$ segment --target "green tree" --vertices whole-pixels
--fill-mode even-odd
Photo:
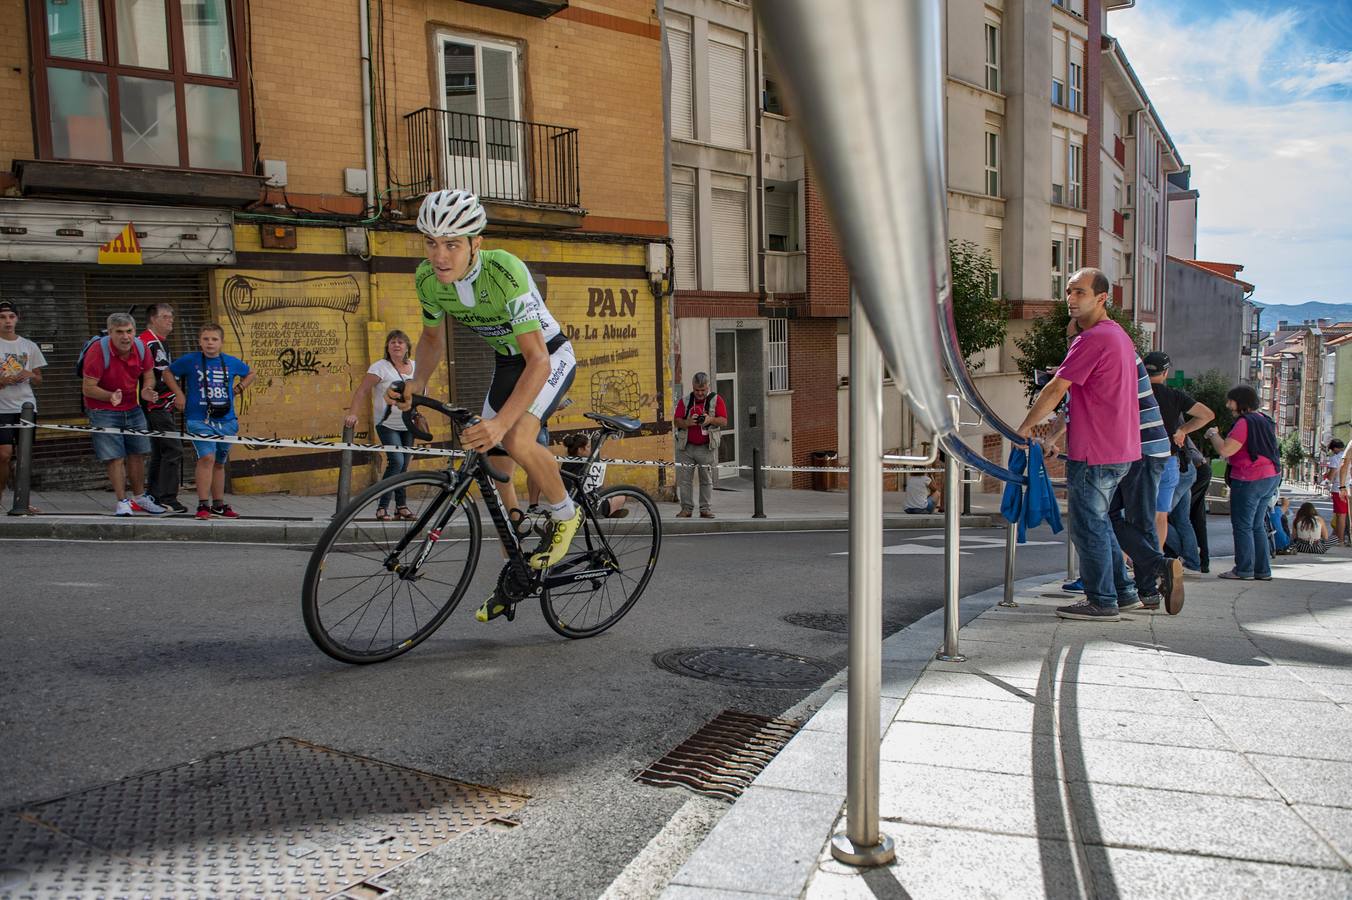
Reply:
[[[1307,455],[1301,443],[1298,431],[1291,431],[1278,442],[1279,455],[1282,460],[1284,469],[1291,471],[1296,471]]]
[[[1067,304],[1060,300],[1050,313],[1034,321],[1033,326],[1027,334],[1014,340],[1020,355],[1016,362],[1028,395],[1032,399],[1038,392],[1034,378],[1035,372],[1053,370],[1065,359],[1069,344],[1067,329],[1070,319]],[[1109,307],[1109,316],[1126,330],[1138,352],[1142,356],[1149,351],[1146,335],[1140,327],[1131,321],[1128,314],[1116,307]]]
[[[1195,378],[1185,378],[1182,387],[1184,391],[1213,411],[1216,416],[1212,424],[1223,435],[1228,434],[1236,418],[1226,405],[1226,395],[1231,388],[1235,386],[1233,380],[1215,368],[1204,372]],[[1201,439],[1199,435],[1194,438],[1194,442],[1203,453],[1209,457],[1214,457],[1215,453],[1209,441]]]
[[[1000,298],[991,296],[994,270],[989,253],[972,241],[950,241],[950,265],[952,276],[952,303],[960,351],[970,371],[979,369],[983,363],[972,358],[983,350],[1001,346],[1007,333],[1008,305]]]

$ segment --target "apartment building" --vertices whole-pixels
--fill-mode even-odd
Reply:
[[[644,432],[625,447],[629,457],[670,457],[670,334],[663,127],[662,28],[649,5],[633,0],[585,3],[509,0],[458,2],[274,0],[0,0],[0,16],[14,24],[0,42],[0,294],[21,306],[25,333],[42,344],[50,364],[38,400],[49,421],[81,421],[74,355],[110,311],[169,301],[179,310],[173,353],[193,349],[198,324],[212,319],[226,326],[226,350],[247,360],[261,375],[242,403],[243,434],[337,439],[352,391],[394,327],[416,336],[422,328],[412,279],[423,249],[411,219],[424,193],[449,186],[475,190],[489,207],[488,246],[508,249],[527,262],[553,313],[575,339],[579,363],[570,407],[551,424],[557,433],[585,427],[589,410],[639,416]],[[333,488],[337,452],[240,450],[230,461],[233,491],[327,491]],[[459,403],[479,405],[493,371],[492,352],[476,336],[451,328],[448,363],[433,385]],[[85,441],[42,433],[35,476],[42,487],[102,483]],[[654,485],[663,475],[638,468],[621,477]],[[368,414],[358,427],[361,440],[373,434]]]

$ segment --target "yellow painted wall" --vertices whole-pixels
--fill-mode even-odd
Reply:
[[[334,441],[341,437],[342,420],[355,388],[371,362],[382,354],[385,334],[398,327],[417,341],[423,329],[412,274],[258,268],[217,270],[214,277],[213,306],[226,331],[226,351],[244,359],[259,375],[240,405],[241,434]],[[671,382],[668,366],[670,338],[645,279],[554,275],[547,279],[547,305],[573,341],[578,363],[570,407],[551,420],[552,431],[593,427],[583,414],[590,411],[635,417],[648,424],[658,420],[658,386]],[[643,245],[528,239],[495,239],[489,235],[484,246],[505,249],[530,262],[643,266]],[[287,491],[300,494],[329,493],[336,489],[336,467],[275,474],[233,476],[231,489],[240,493]],[[608,444],[606,456],[642,459],[671,459],[670,433],[632,438]],[[318,254],[344,260],[342,229],[298,227],[296,253]],[[370,232],[371,255],[417,259],[423,239],[413,232]],[[652,467],[611,467],[607,480],[656,488],[660,479]],[[354,464],[354,491],[372,482],[383,467],[374,455]],[[238,252],[258,253],[258,226],[238,225],[235,231]],[[231,457],[237,461],[314,451],[237,448]],[[361,404],[357,441],[374,442],[369,401]],[[444,366],[429,387],[429,394],[450,396]],[[448,440],[448,425],[431,415],[435,439]],[[443,463],[427,458],[417,465],[435,468]],[[656,344],[659,324],[663,331],[661,349]],[[293,251],[277,251],[279,261]]]

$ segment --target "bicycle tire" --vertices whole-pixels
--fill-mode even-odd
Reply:
[[[609,499],[623,497],[628,514],[622,518],[595,518],[587,514],[567,556],[551,572],[567,571],[569,566],[596,565],[608,546],[615,559],[616,571],[595,588],[586,583],[542,589],[541,606],[546,622],[558,634],[573,639],[596,636],[616,624],[632,608],[644,591],[655,569],[661,547],[661,521],[656,505],[642,489],[629,485],[617,485],[599,490],[594,501],[595,510],[602,510]],[[619,590],[624,596],[616,603],[613,597],[613,590]]]
[[[417,646],[440,627],[462,599],[477,567],[482,529],[478,507],[466,497],[452,512],[411,580],[388,568],[394,547],[412,528],[427,528],[439,521],[452,492],[446,472],[404,472],[373,485],[355,498],[330,523],[312,553],[303,581],[302,609],[305,626],[313,642],[330,657],[353,665],[386,661]],[[382,494],[403,488],[416,519],[356,522],[359,516],[373,506]],[[426,546],[426,540],[413,538],[393,564],[404,565]],[[444,601],[435,599],[418,585],[424,581],[445,585],[450,589]],[[454,581],[430,577],[430,565],[439,574]],[[377,615],[373,626],[368,620],[368,613]],[[366,576],[359,570],[372,569]]]

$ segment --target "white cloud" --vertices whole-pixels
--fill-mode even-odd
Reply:
[[[1292,8],[1269,15],[1240,10],[1209,21],[1184,22],[1176,6],[1156,0],[1143,0],[1133,9],[1109,14],[1108,31],[1117,37],[1186,162],[1192,166],[1192,185],[1200,191],[1199,256],[1244,264],[1244,277],[1259,286],[1255,298],[1267,302],[1352,301],[1346,261],[1352,257],[1352,181],[1346,167],[1352,156],[1352,104],[1343,88],[1352,82],[1352,54],[1312,47],[1302,38],[1300,13]]]

